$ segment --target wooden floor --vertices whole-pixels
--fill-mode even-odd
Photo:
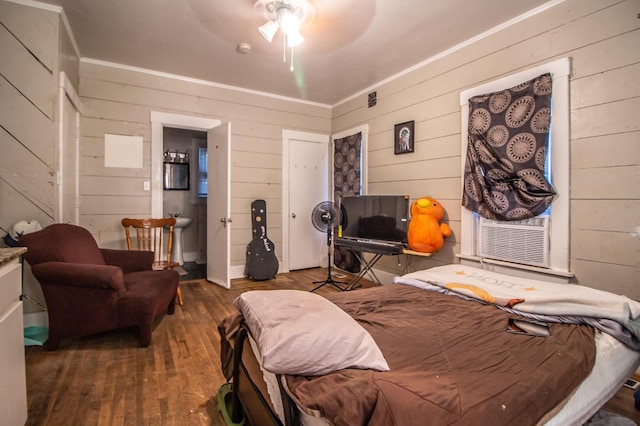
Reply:
[[[259,289],[294,289],[309,290],[314,287],[312,281],[326,278],[326,269],[312,269],[283,274],[270,281],[233,280],[231,290],[223,289],[204,280],[181,283],[184,306],[177,306],[174,316],[163,316],[157,323],[150,348],[139,348],[134,332],[128,330],[116,331],[89,337],[63,340],[58,351],[50,352],[39,346],[26,347],[26,361],[28,408],[28,425],[224,425],[216,404],[216,392],[224,382],[219,363],[219,339],[216,326],[232,309],[232,300],[244,291]],[[640,412],[633,408],[633,391],[624,388],[604,407],[612,412],[618,412],[640,424]],[[335,292],[331,286],[325,286],[318,293]]]

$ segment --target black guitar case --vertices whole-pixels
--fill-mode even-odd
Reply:
[[[275,247],[272,241],[268,239],[267,234],[266,211],[266,201],[258,199],[252,202],[251,206],[253,239],[247,247],[246,271],[246,275],[253,280],[267,280],[275,277],[278,271],[279,263],[275,253]]]

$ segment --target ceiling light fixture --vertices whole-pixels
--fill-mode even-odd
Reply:
[[[262,10],[264,15],[269,20],[257,29],[267,41],[271,43],[278,30],[281,29],[284,36],[283,41],[283,62],[286,62],[286,47],[291,48],[291,61],[290,70],[294,71],[293,62],[293,48],[304,42],[304,38],[300,33],[300,28],[304,20],[310,17],[314,12],[313,8],[307,0],[259,0],[254,7]]]

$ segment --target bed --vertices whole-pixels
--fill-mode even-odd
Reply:
[[[456,263],[397,277],[394,284],[322,296],[297,290],[250,291],[233,301],[239,312],[226,318],[219,326],[223,372],[232,386],[224,386],[218,398],[231,423],[244,419],[249,424],[369,425],[454,424],[541,424],[556,425],[583,424],[622,386],[639,365],[640,303],[621,296],[584,287],[521,279]],[[549,337],[507,333],[509,319],[546,324]]]

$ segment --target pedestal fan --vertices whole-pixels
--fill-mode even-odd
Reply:
[[[334,280],[331,273],[332,261],[332,256],[331,256],[333,236],[334,230],[341,224],[341,214],[340,207],[336,204],[330,201],[324,201],[315,206],[312,212],[311,217],[312,223],[316,229],[327,234],[328,265],[327,268],[327,278],[323,281],[314,281],[313,284],[320,284],[310,291],[314,292],[325,285],[331,285],[342,291],[346,290],[340,284],[346,285],[349,283]]]

